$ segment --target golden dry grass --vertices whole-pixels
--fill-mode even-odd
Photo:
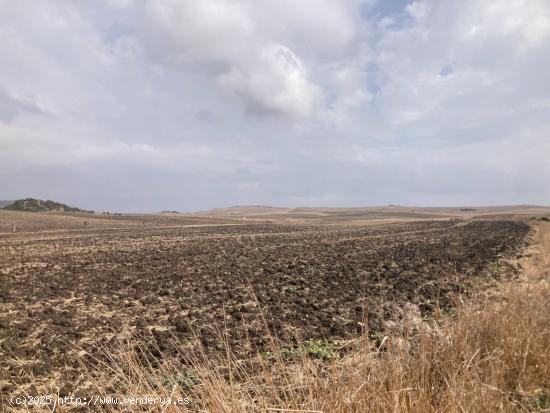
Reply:
[[[510,287],[503,295],[500,303],[488,302],[460,311],[454,320],[437,328],[420,327],[417,333],[413,332],[414,320],[395,336],[387,340],[381,352],[366,345],[345,359],[333,361],[327,365],[304,358],[293,366],[277,360],[274,366],[259,361],[260,373],[244,375],[231,363],[233,378],[224,377],[216,367],[198,362],[192,368],[191,384],[200,383],[189,388],[178,386],[166,389],[164,396],[190,397],[203,411],[226,412],[265,411],[273,407],[290,411],[359,412],[369,411],[438,412],[471,412],[536,410],[550,407],[550,336],[549,310],[550,291],[547,284],[524,285],[519,289]],[[175,365],[167,364],[159,376],[158,370],[144,368],[134,357],[134,352],[127,352],[125,356],[114,360],[117,365],[117,374],[108,376],[120,383],[127,393],[157,395],[171,377],[176,378],[182,373]],[[101,392],[109,377],[105,377],[96,391]]]

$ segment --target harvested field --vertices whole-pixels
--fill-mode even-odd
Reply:
[[[235,219],[220,217],[199,217],[182,214],[135,214],[131,215],[113,214],[62,213],[52,212],[37,213],[0,210],[0,234],[11,234],[15,228],[15,234],[34,232],[44,234],[58,233],[73,234],[84,231],[95,230],[115,230],[153,228],[160,226],[167,227],[172,226],[187,226],[222,225],[240,223]]]
[[[399,320],[406,305],[413,303],[426,316],[453,307],[455,299],[474,285],[503,273],[513,274],[517,269],[504,260],[517,255],[530,228],[524,223],[509,221],[476,221],[472,222],[424,221],[369,226],[231,225],[200,227],[161,227],[157,226],[102,230],[90,228],[75,232],[36,232],[4,235],[0,240],[0,370],[4,398],[20,386],[55,386],[74,391],[80,372],[77,354],[89,354],[92,360],[103,357],[98,349],[115,345],[120,334],[129,329],[149,347],[151,356],[170,355],[175,346],[193,348],[197,336],[207,354],[223,356],[225,338],[236,356],[245,359],[253,353],[268,350],[270,335],[260,315],[264,314],[269,328],[283,345],[292,346],[308,338],[325,338],[333,342],[352,339],[365,332],[375,339],[384,329],[385,321]]]

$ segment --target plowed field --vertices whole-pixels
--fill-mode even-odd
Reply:
[[[205,350],[213,355],[223,350],[219,332],[225,330],[230,345],[237,355],[245,359],[251,352],[266,350],[268,342],[266,326],[259,314],[264,314],[269,328],[283,342],[289,345],[308,338],[324,338],[334,341],[355,338],[365,329],[374,337],[384,329],[384,321],[399,319],[403,307],[409,303],[417,305],[422,313],[429,315],[434,309],[451,307],[455,298],[479,281],[500,274],[505,258],[516,256],[530,228],[524,223],[507,221],[442,222],[426,221],[366,226],[233,225],[186,228],[132,228],[121,230],[82,229],[77,233],[64,232],[4,235],[0,240],[0,375],[5,395],[21,384],[54,379],[71,386],[80,371],[76,355],[84,351],[99,358],[98,347],[109,348],[123,331],[130,330],[150,345],[153,355],[170,354],[173,344],[194,346],[193,334],[197,335]]]

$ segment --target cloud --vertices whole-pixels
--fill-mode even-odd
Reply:
[[[14,96],[12,95],[2,88],[0,88],[0,121],[7,122],[13,122],[19,115],[27,113],[30,114],[35,114],[44,113],[35,102],[31,100]]]
[[[424,19],[428,14],[430,10],[430,6],[426,2],[420,1],[415,1],[410,3],[405,7],[405,11],[413,18],[417,20]]]
[[[278,43],[281,39],[302,49],[305,41],[319,52],[329,49],[334,51],[347,45],[353,37],[351,26],[343,7],[336,2],[318,2],[315,16],[306,13],[314,4],[305,2],[298,6],[283,2],[274,7],[271,2],[218,1],[208,2],[195,1],[187,2],[168,1],[164,2],[148,2],[143,12],[143,19],[149,52],[154,59],[159,59],[176,70],[192,70],[201,65],[210,73],[221,90],[241,100],[248,114],[255,115],[275,114],[292,118],[304,118],[314,114],[322,99],[321,89],[309,76],[305,63],[288,44]],[[303,18],[296,19],[296,9],[290,14],[289,9],[298,7],[304,11]],[[327,36],[327,27],[333,31]]]
[[[279,114],[302,118],[310,116],[315,110],[321,99],[321,89],[309,81],[307,71],[297,56],[287,47],[277,44],[273,44],[265,47],[261,52],[256,66],[247,68],[234,68],[218,77],[218,83],[224,89],[243,98],[250,113],[261,114]]]
[[[280,0],[144,1],[106,0],[99,2],[0,2],[0,122],[0,198],[9,198],[20,187],[50,199],[59,196],[70,203],[100,210],[103,202],[116,209],[179,208],[198,209],[243,202],[282,204],[309,203],[350,205],[396,203],[550,203],[549,170],[550,91],[550,4],[545,0],[384,1],[380,0]],[[79,188],[84,183],[89,190],[86,196]],[[132,182],[136,176],[144,188]]]
[[[155,57],[161,58],[169,64],[179,65],[207,63],[219,66],[218,70],[228,69],[234,61],[244,59],[249,52],[244,47],[254,36],[255,24],[250,13],[250,7],[244,2],[238,1],[232,2],[217,0],[206,2],[195,0],[184,2],[174,0],[162,1],[147,1],[142,11],[141,22],[145,31],[144,43],[149,45],[149,52]]]

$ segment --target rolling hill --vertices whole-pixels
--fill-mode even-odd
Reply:
[[[2,209],[14,211],[39,212],[49,212],[53,211],[60,212],[72,212],[89,213],[93,213],[93,211],[89,211],[74,207],[69,206],[65,204],[56,202],[51,200],[43,200],[31,198],[25,198],[16,200],[9,204],[1,207]]]

